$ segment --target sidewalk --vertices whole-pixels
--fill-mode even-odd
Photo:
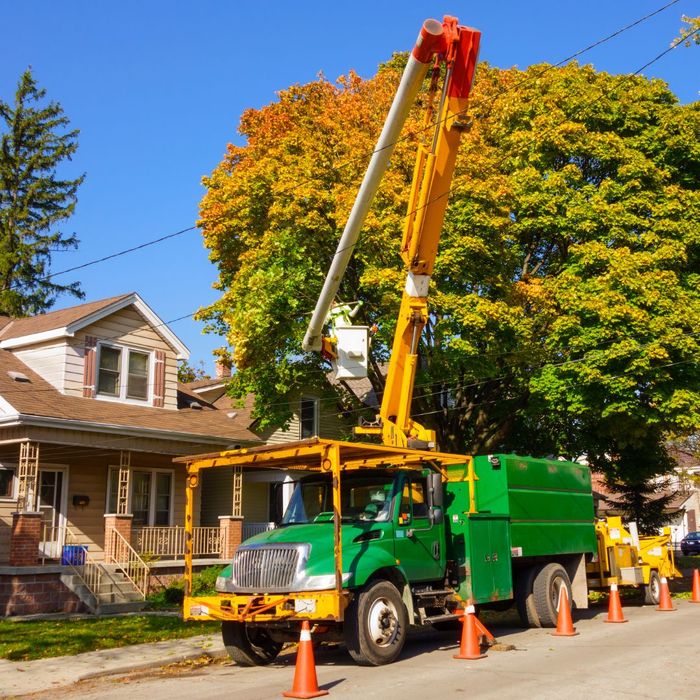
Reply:
[[[166,665],[207,655],[220,658],[226,654],[219,633],[186,638],[85,653],[73,656],[67,656],[23,662],[0,660],[0,698],[10,698],[21,695],[63,687],[79,681],[106,675],[127,673]]]

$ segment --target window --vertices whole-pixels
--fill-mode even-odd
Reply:
[[[302,398],[300,408],[300,438],[304,439],[316,436],[318,434],[317,421],[317,409],[318,403],[316,399],[310,398]]]
[[[15,489],[14,484],[15,482],[16,468],[10,467],[0,466],[0,499],[13,499],[15,494]]]
[[[172,489],[173,477],[172,472],[144,470],[133,470],[131,474],[128,512],[133,515],[133,525],[137,527],[156,526],[170,526],[172,510]],[[107,508],[109,513],[116,513],[119,472],[118,468],[111,468],[109,474]]]
[[[141,401],[149,400],[149,370],[151,362],[150,353],[140,351],[101,344],[99,348],[99,356],[97,386],[97,395]]]
[[[405,523],[409,522],[414,518],[428,517],[428,512],[425,495],[426,491],[425,481],[423,479],[417,480],[405,481],[402,493],[400,511],[400,522]]]

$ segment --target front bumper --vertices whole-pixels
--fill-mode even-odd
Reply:
[[[350,592],[344,591],[340,594],[332,590],[275,594],[246,594],[224,593],[215,596],[193,597],[186,597],[183,606],[183,616],[185,620],[221,620],[260,623],[278,621],[300,621],[305,620],[331,622],[341,622],[352,597]]]

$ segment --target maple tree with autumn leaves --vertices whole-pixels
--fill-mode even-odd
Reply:
[[[663,82],[636,76],[615,76],[575,64],[503,70],[481,63],[470,101],[469,130],[463,137],[430,294],[431,317],[423,338],[413,415],[436,430],[441,450],[475,453],[502,451],[586,457],[612,481],[634,475],[643,481],[669,466],[665,446],[669,434],[688,435],[700,426],[700,226],[700,103],[681,105]],[[240,126],[245,146],[230,145],[223,161],[206,180],[200,225],[219,274],[220,299],[199,314],[229,339],[236,368],[231,390],[235,396],[255,392],[257,416],[271,423],[287,420],[286,394],[312,386],[327,387],[328,365],[319,357],[301,353],[301,338],[398,82],[404,59],[398,55],[367,81],[352,73],[333,83],[323,78],[284,90],[273,104],[244,113]],[[379,393],[404,279],[398,252],[417,139],[431,137],[422,130],[422,96],[407,122],[340,289],[342,301],[363,300],[360,322],[379,325],[372,347],[372,384]]]

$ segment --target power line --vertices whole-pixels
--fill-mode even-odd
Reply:
[[[191,226],[158,238],[118,252],[72,267],[47,275],[35,281],[36,282],[46,281],[56,276],[66,274],[78,270],[137,251],[173,238],[181,235],[187,232],[198,229],[196,226]]]
[[[628,31],[681,1],[679,0],[673,0],[581,49],[543,70],[537,77],[578,57],[602,45]],[[191,226],[170,234],[148,241],[136,246],[53,273],[37,279],[36,283],[50,280],[55,277],[75,271],[119,257],[165,241],[196,229],[196,226]],[[340,169],[359,162],[381,150],[392,147],[412,136],[407,135],[398,138],[394,143],[387,144],[381,149],[374,149],[363,156],[355,157],[335,166]],[[680,43],[699,32],[696,30],[689,35],[678,40],[670,47],[636,72],[640,72],[658,60]],[[439,125],[439,120],[419,129],[417,133],[434,128]],[[297,182],[293,187],[286,190],[287,194],[293,192],[304,184]],[[310,181],[311,177],[305,179]]]
[[[700,27],[686,36],[676,39],[670,46],[639,68],[629,75],[623,76],[623,80],[637,76],[644,70],[658,61],[683,42],[692,37],[700,32]],[[417,213],[443,198],[448,196],[458,187],[458,183],[455,183],[446,191],[435,196],[420,206],[407,213],[403,218],[404,222]],[[350,249],[354,248],[361,243],[359,239],[355,243],[335,251],[332,258]],[[607,93],[601,93],[598,97],[590,101],[587,106],[590,106],[601,100]],[[540,138],[554,132],[556,126],[550,129],[545,131],[537,136]],[[499,162],[495,163],[495,167],[502,165],[509,156],[505,156]],[[550,66],[536,77],[539,77],[550,70],[555,66]],[[528,82],[523,80],[522,83]]]

